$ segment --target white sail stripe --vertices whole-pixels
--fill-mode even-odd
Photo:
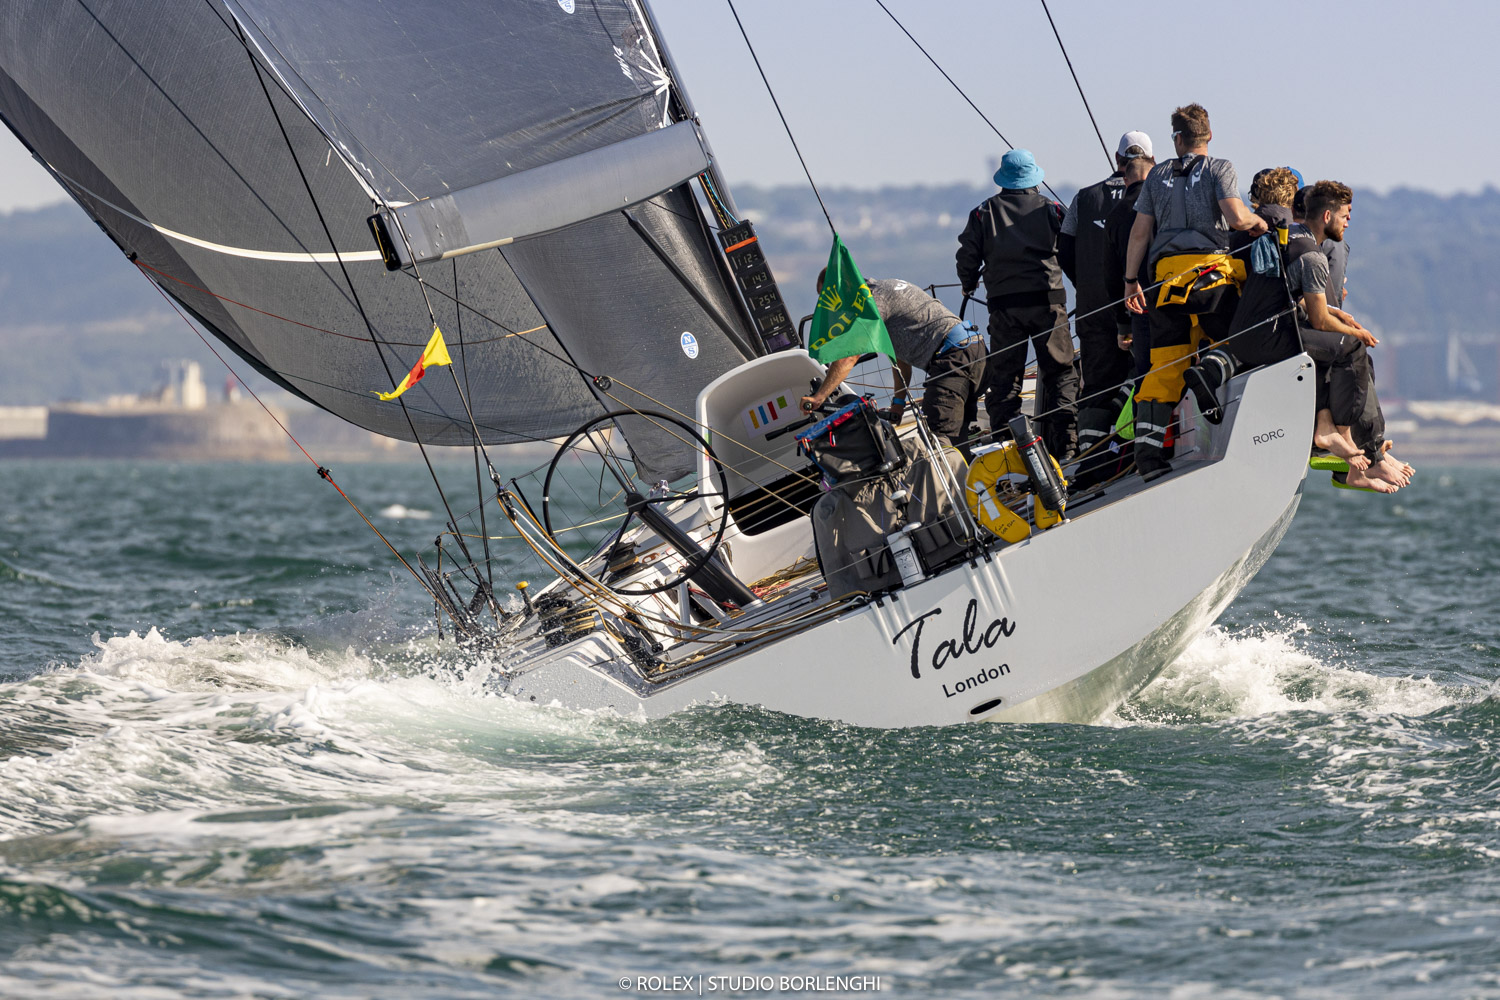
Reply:
[[[325,263],[379,261],[383,259],[378,250],[360,251],[337,253],[313,253],[266,251],[225,245],[208,241],[171,230],[135,215],[52,168],[54,174],[92,199],[109,207],[120,214],[169,238],[205,249],[233,256],[279,262]]]

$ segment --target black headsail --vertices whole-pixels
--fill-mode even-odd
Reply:
[[[415,363],[430,333],[429,300],[449,343],[459,383],[471,387],[474,422],[486,444],[559,436],[602,410],[636,407],[690,413],[699,388],[760,350],[726,284],[689,181],[709,164],[705,141],[687,120],[646,16],[636,0],[404,0],[400,5],[338,0],[8,0],[0,9],[0,115],[118,244],[211,330],[265,375],[331,412],[389,437],[411,438],[400,406],[374,397]],[[403,397],[423,443],[467,446],[474,439],[453,379],[429,376]],[[664,435],[630,443],[643,464],[665,475],[691,467],[683,444]],[[388,273],[366,223],[373,213],[386,218],[407,269]],[[588,377],[609,376],[608,399]]]

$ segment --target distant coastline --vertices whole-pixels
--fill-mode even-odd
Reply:
[[[1439,195],[1404,189],[1382,194],[1357,193],[1351,231],[1350,309],[1382,338],[1374,355],[1382,400],[1394,425],[1391,435],[1412,460],[1500,462],[1500,423],[1493,415],[1474,417],[1473,407],[1500,406],[1500,296],[1492,277],[1500,267],[1500,191],[1491,188],[1477,194]],[[6,308],[0,318],[0,408],[31,408],[33,426],[40,407],[81,422],[88,408],[57,401],[102,400],[135,392],[159,379],[161,358],[196,361],[210,383],[225,377],[223,366],[78,208],[70,203],[0,215],[0,290]],[[941,285],[953,282],[953,253],[963,216],[991,190],[975,184],[824,191],[829,207],[865,274]],[[827,231],[812,195],[804,187],[735,187],[740,214],[754,220],[794,319],[811,311],[811,280],[827,258]],[[312,436],[336,456],[403,460],[415,446],[378,437],[309,408],[231,357],[238,375],[286,414],[295,434]],[[263,422],[282,442],[261,441],[252,430],[238,439],[246,457],[262,458],[287,449],[283,435],[257,408],[244,414],[245,427]],[[37,445],[18,445],[0,420],[0,455],[37,454]],[[219,440],[233,441],[239,410],[225,410]],[[958,308],[956,288],[938,288],[938,295]],[[1451,252],[1457,237],[1464,253]]]

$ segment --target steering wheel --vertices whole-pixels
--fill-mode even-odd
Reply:
[[[643,504],[660,505],[712,496],[728,497],[727,473],[706,439],[693,425],[682,419],[653,411],[616,410],[588,420],[565,439],[552,458],[543,483],[542,524],[551,540],[561,549],[578,531],[594,552],[608,556],[625,537]],[[656,491],[657,484],[642,476],[630,448],[616,448],[617,434],[621,440],[633,433],[667,433],[708,457],[718,493],[703,494],[696,484],[692,489]],[[671,590],[690,579],[717,553],[726,530],[730,512],[726,502],[721,508],[712,537],[700,554],[683,560],[682,568],[658,585],[635,587],[611,587],[618,594],[640,596]],[[584,508],[580,517],[573,517],[558,489],[566,492],[579,502],[570,506]],[[579,491],[597,490],[592,505]]]

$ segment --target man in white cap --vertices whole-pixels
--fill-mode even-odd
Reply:
[[[1075,289],[1075,320],[1081,354],[1081,389],[1079,394],[1078,449],[1081,454],[1101,443],[1110,433],[1125,401],[1120,389],[1133,378],[1134,364],[1130,350],[1119,347],[1119,323],[1123,309],[1118,281],[1110,275],[1110,245],[1105,226],[1112,211],[1122,203],[1127,186],[1125,171],[1133,160],[1151,161],[1153,153],[1150,137],[1142,131],[1128,131],[1120,137],[1115,158],[1117,168],[1107,179],[1081,189],[1074,197],[1063,220],[1058,247],[1058,260]],[[1095,456],[1112,460],[1112,455]],[[1085,462],[1090,467],[1101,463]]]
[[[1028,150],[1017,149],[1006,153],[993,179],[1003,189],[971,212],[956,255],[957,273],[965,295],[974,292],[983,276],[989,317],[990,351],[985,375],[986,405],[993,434],[998,438],[1007,434],[1008,421],[1020,412],[1027,343],[1034,345],[1038,367],[1037,427],[1048,450],[1061,461],[1074,452],[1078,378],[1073,365],[1074,351],[1068,327],[1062,272],[1057,260],[1057,240],[1063,217],[1062,206],[1039,193],[1044,173]]]

